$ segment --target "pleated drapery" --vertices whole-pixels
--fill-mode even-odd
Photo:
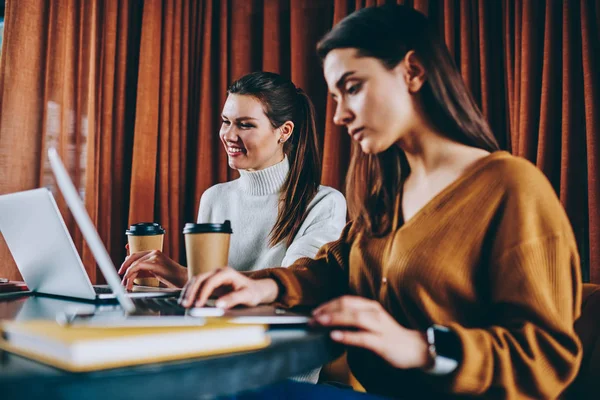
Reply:
[[[229,167],[219,139],[220,114],[228,84],[245,73],[258,70],[275,71],[289,77],[310,95],[317,109],[323,158],[323,184],[342,189],[350,155],[350,139],[344,130],[332,125],[333,109],[315,52],[316,42],[331,26],[356,9],[382,4],[388,1],[348,0],[104,0],[8,0],[0,72],[0,194],[44,186],[52,188],[93,282],[101,279],[54,184],[44,153],[48,146],[57,145],[117,266],[125,258],[125,229],[130,222],[155,221],[166,227],[165,253],[183,262],[182,224],[195,220],[200,196],[211,185],[238,177]],[[567,211],[579,243],[585,277],[600,284],[600,156],[599,105],[600,0],[529,1],[525,0],[398,0],[428,15],[439,29],[470,91],[486,116],[502,147],[535,163],[549,178]],[[18,279],[19,275],[4,244],[0,239],[0,276]]]

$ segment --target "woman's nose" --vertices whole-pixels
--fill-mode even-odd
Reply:
[[[237,142],[238,138],[235,128],[230,125],[228,126],[223,126],[221,133],[222,138],[228,141],[233,142]]]
[[[336,105],[335,113],[333,119],[334,124],[339,125],[347,125],[353,118],[352,114],[342,101],[339,101]]]

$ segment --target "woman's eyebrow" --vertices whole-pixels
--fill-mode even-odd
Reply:
[[[357,71],[347,71],[338,79],[336,83],[336,87],[341,88],[342,88],[346,80]]]
[[[256,120],[258,119],[253,117],[247,116],[243,116],[233,119],[236,121],[252,120]],[[226,115],[222,114],[221,117],[223,119],[232,119],[226,116]]]

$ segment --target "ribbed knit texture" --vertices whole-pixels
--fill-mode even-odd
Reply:
[[[504,152],[496,152],[479,161],[428,203],[411,219],[382,238],[367,237],[347,226],[339,240],[324,247],[314,260],[301,259],[287,269],[270,269],[254,273],[253,278],[272,277],[283,287],[279,302],[286,306],[318,304],[346,293],[377,300],[402,326],[423,331],[433,323],[447,325],[457,333],[462,347],[463,359],[457,370],[449,376],[435,377],[417,370],[405,371],[395,369],[372,353],[353,348],[347,349],[350,368],[367,391],[390,396],[414,396],[426,398],[441,394],[447,396],[478,395],[486,398],[535,399],[557,398],[575,377],[581,358],[581,347],[573,328],[581,303],[580,267],[576,244],[568,219],[550,184],[541,172],[529,162]]]
[[[254,172],[240,171],[240,178],[226,183],[216,185],[206,190],[201,199],[198,216],[198,222],[221,223],[228,219],[231,220],[233,233],[230,240],[229,265],[240,271],[249,271],[278,266],[288,266],[301,257],[314,257],[321,246],[327,243],[338,239],[346,221],[346,202],[342,194],[335,189],[325,186],[320,186],[318,192],[308,205],[306,215],[292,243],[288,248],[283,241],[270,248],[269,244],[270,233],[277,219],[280,196],[280,191],[289,171],[289,164],[287,156],[283,161],[268,168]]]
[[[308,207],[304,221],[290,246],[280,243],[272,247],[269,246],[269,235],[276,221],[281,189],[289,171],[289,163],[287,157],[282,162],[265,169],[251,172],[240,170],[240,179],[210,187],[203,195],[200,203],[198,222],[222,222],[227,219],[231,221],[233,232],[230,243],[229,265],[240,271],[258,270],[271,267],[288,266],[301,257],[314,257],[324,244],[338,239],[346,221],[346,203],[342,194],[333,188],[322,185]],[[320,367],[306,373],[292,378],[300,381],[316,383],[319,375]]]
[[[284,160],[279,163],[265,169],[256,171],[237,170],[240,174],[239,185],[241,191],[252,196],[268,196],[274,194],[279,195],[281,189],[289,172],[289,162],[286,156]]]

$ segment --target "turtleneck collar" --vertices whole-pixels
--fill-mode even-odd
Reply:
[[[286,155],[282,161],[270,167],[261,170],[255,171],[239,170],[240,176],[240,183],[243,190],[249,194],[258,196],[279,193],[284,183],[290,168],[287,156]]]

